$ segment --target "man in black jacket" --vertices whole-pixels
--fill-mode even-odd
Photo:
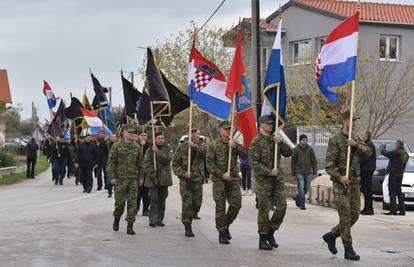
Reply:
[[[97,146],[92,142],[93,136],[87,135],[84,142],[79,144],[78,151],[75,163],[75,168],[80,168],[80,179],[82,183],[84,189],[83,193],[90,193],[92,189],[93,183],[93,179],[92,175],[94,166],[96,166],[97,160]]]
[[[35,139],[33,136],[30,141],[27,145],[26,150],[27,148],[27,178],[34,178],[34,174],[37,157],[37,152],[39,148],[38,144],[36,144]]]
[[[66,143],[64,143],[63,139],[63,135],[59,136],[55,137],[56,142],[51,144],[50,149],[50,160],[52,163],[52,175],[56,186],[58,183],[63,186],[63,180],[65,176],[66,170],[66,164],[68,156],[68,151]]]
[[[363,215],[374,215],[373,205],[372,188],[372,177],[374,172],[376,168],[376,150],[374,145],[371,139],[372,134],[368,131],[364,131],[359,134],[360,139],[368,145],[372,152],[370,157],[363,159],[360,164],[361,172],[361,191],[364,196],[364,207],[360,214]]]
[[[389,177],[388,185],[390,201],[390,212],[385,214],[387,215],[405,215],[405,202],[404,197],[402,193],[401,188],[403,176],[409,157],[408,153],[404,150],[404,142],[401,140],[397,140],[395,144],[395,149],[391,151],[386,150],[385,144],[381,145],[381,152],[385,157],[389,158],[389,162],[387,170]],[[397,210],[396,197],[398,198],[399,209],[399,213],[397,214]]]
[[[109,190],[108,189],[108,179],[106,169],[109,152],[109,147],[106,138],[106,134],[105,129],[101,128],[99,137],[96,142],[97,146],[97,165],[96,169],[97,185],[98,186],[97,190],[102,190],[102,184],[103,186],[102,177],[102,171],[104,175],[104,181],[105,189]]]

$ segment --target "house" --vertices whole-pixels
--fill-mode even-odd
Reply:
[[[280,19],[279,15],[283,16],[282,35],[282,46],[285,69],[296,66],[313,64],[316,57],[322,46],[327,35],[338,24],[347,17],[353,14],[359,9],[360,13],[359,48],[367,55],[372,55],[375,61],[393,65],[398,69],[403,69],[405,65],[410,59],[414,59],[414,51],[411,46],[414,42],[414,5],[409,5],[348,1],[324,0],[291,0],[261,22],[261,52],[262,76],[263,80],[268,59],[276,33],[276,28]],[[401,138],[414,148],[414,128],[408,124],[401,125],[397,124],[380,137],[393,139]],[[244,60],[248,71],[252,70],[249,64],[251,56],[250,39],[244,43]],[[248,31],[251,26],[251,19],[242,19],[242,27]],[[313,110],[318,103],[312,103]],[[414,106],[414,102],[409,105]]]
[[[0,115],[5,110],[6,104],[8,104],[12,103],[11,95],[9,85],[7,70],[3,69],[0,69]],[[5,140],[5,126],[4,121],[2,121],[0,116],[0,147],[4,146]]]

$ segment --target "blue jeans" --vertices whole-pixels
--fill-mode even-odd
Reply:
[[[62,159],[55,159],[52,163],[52,175],[56,183],[57,182],[62,183],[66,173],[66,160]]]
[[[311,181],[311,175],[305,175],[297,173],[296,175],[297,181],[297,189],[298,193],[296,197],[296,205],[299,207],[305,207],[305,203],[306,201],[305,196],[307,193],[309,189],[310,179]]]

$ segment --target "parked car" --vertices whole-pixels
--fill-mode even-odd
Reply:
[[[383,193],[383,182],[386,175],[388,163],[388,158],[387,158],[381,154],[380,149],[381,144],[385,144],[387,150],[393,150],[395,145],[395,140],[385,140],[375,139],[377,140],[372,140],[375,146],[376,150],[376,169],[374,172],[372,179],[372,190],[373,194],[380,195],[384,194]],[[405,145],[405,149],[408,153],[412,153],[411,149],[406,143]]]
[[[414,153],[411,153],[411,154],[404,173],[401,190],[404,195],[404,198],[406,206],[414,206]],[[383,194],[383,209],[389,209],[390,207],[390,200],[388,188],[388,181],[389,177],[387,173],[384,179],[382,186]]]
[[[8,147],[16,147],[14,148],[19,147],[26,146],[27,142],[26,143],[23,139],[17,138],[6,138],[5,142],[5,146]]]

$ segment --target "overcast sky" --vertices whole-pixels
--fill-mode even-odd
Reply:
[[[187,0],[31,0],[0,0],[0,68],[7,68],[14,106],[20,104],[23,109],[22,118],[31,117],[31,104],[33,100],[38,110],[41,121],[50,116],[45,97],[42,92],[43,80],[47,80],[56,96],[62,97],[69,103],[69,92],[81,99],[86,87],[89,98],[93,96],[92,84],[89,74],[89,66],[104,86],[113,86],[113,107],[124,103],[121,88],[120,70],[135,71],[141,66],[145,50],[136,47],[153,45],[155,39],[162,39],[188,27],[191,19],[201,26],[222,0],[207,0],[203,1]],[[237,22],[239,17],[251,17],[251,0],[227,0],[221,9],[211,21],[208,26],[221,26],[228,27]],[[278,8],[279,0],[261,0],[261,16],[266,17]],[[414,3],[413,0],[386,1],[387,2]],[[136,76],[136,86],[141,90],[142,82]]]

